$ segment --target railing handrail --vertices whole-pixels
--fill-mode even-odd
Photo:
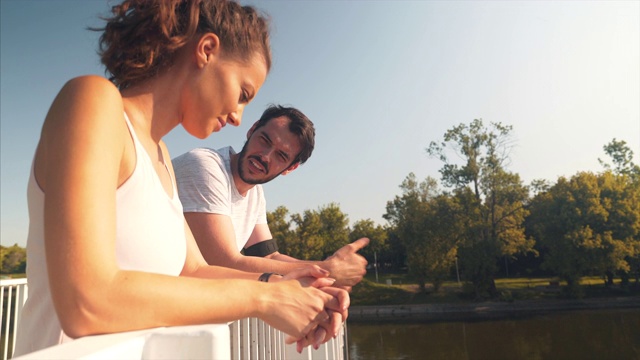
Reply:
[[[174,359],[189,359],[193,358],[206,359],[230,359],[229,334],[229,327],[225,324],[213,324],[209,325],[200,325],[167,327],[83,337],[76,340],[17,357],[16,360],[47,359],[155,359],[159,358]]]
[[[27,283],[27,278],[17,278],[15,279],[12,278],[8,279],[0,279],[0,287],[12,286],[19,285],[26,285]]]
[[[215,324],[169,327],[86,337],[20,357],[22,359],[82,358],[87,359],[124,358],[147,359],[161,358],[188,359],[196,357],[213,359],[224,358],[243,360],[271,359],[308,360],[348,359],[346,337],[346,323],[342,328],[338,337],[329,341],[316,350],[309,346],[299,355],[295,349],[295,344],[284,345],[285,334],[258,319],[252,318],[239,320],[228,324]],[[13,316],[13,324],[11,328],[14,335],[26,295],[28,284],[26,278],[0,280],[0,292],[4,293],[6,288],[8,294],[6,314],[1,306],[0,323],[4,336],[2,360],[11,358],[15,342],[13,335],[10,347],[9,342],[9,319]],[[1,296],[0,303],[5,299]]]

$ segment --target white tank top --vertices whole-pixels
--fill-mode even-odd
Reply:
[[[166,193],[147,153],[139,141],[125,113],[125,119],[134,143],[136,154],[136,165],[132,175],[116,190],[116,214],[117,218],[116,245],[116,258],[120,269],[143,271],[178,276],[183,268],[186,258],[186,241],[182,208],[173,178],[173,198]],[[45,195],[36,182],[32,164],[27,193],[30,222],[27,243],[27,257],[28,299],[21,314],[14,356],[22,355],[71,340],[62,330],[53,305],[49,285],[44,246],[44,203]]]

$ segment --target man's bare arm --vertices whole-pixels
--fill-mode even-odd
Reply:
[[[358,283],[366,273],[367,260],[356,252],[368,244],[369,240],[364,238],[345,246],[324,261],[307,261],[299,260],[284,254],[274,253],[266,257],[243,256],[237,249],[233,225],[229,216],[216,214],[187,212],[185,216],[198,245],[205,259],[209,264],[223,266],[250,272],[270,272],[285,274],[304,266],[317,265],[330,272],[330,277],[336,279],[335,286],[343,286],[350,287]],[[257,224],[246,246],[247,247],[268,239],[272,237],[267,224]]]
[[[315,264],[330,272],[330,276],[336,279],[336,286],[352,287],[361,281],[366,272],[367,260],[357,252],[369,243],[368,238],[362,238],[337,250],[333,255],[323,261],[308,261],[300,260],[279,252],[271,253],[265,257],[275,260],[300,264]],[[246,246],[249,247],[271,238],[272,236],[267,224],[257,224]]]
[[[235,232],[230,217],[225,215],[206,213],[186,212],[185,217],[203,256],[209,265],[215,265],[228,267],[249,272],[272,272],[282,274],[286,274],[295,269],[305,266],[307,264],[303,264],[259,257],[244,256],[238,251],[235,238]],[[271,236],[269,232],[266,236]]]

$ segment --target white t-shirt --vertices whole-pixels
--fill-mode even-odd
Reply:
[[[230,216],[234,229],[238,251],[243,249],[257,224],[266,224],[266,203],[262,186],[258,185],[251,188],[244,197],[238,192],[233,180],[230,162],[230,155],[236,153],[230,146],[216,150],[205,148],[197,148],[177,157],[172,160],[176,177],[179,197],[183,205],[184,212],[200,212]]]

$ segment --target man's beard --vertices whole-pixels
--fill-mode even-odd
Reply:
[[[265,175],[265,177],[257,178],[258,179],[249,177],[249,174],[245,173],[244,167],[245,161],[249,162],[249,158],[246,158],[246,153],[247,141],[238,155],[238,175],[242,181],[248,184],[254,185],[263,184],[269,182],[278,176],[283,172],[281,172],[269,177],[270,176]],[[256,156],[252,156],[253,161],[259,162],[263,167],[268,175],[269,172],[269,166],[265,163],[260,158]]]

